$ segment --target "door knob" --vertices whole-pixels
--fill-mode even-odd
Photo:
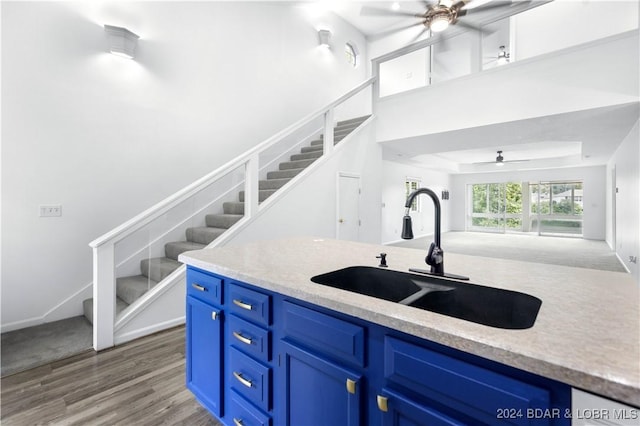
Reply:
[[[338,222],[340,223],[344,223],[345,222],[344,219],[340,218]]]

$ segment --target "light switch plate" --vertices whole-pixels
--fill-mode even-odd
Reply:
[[[42,217],[60,217],[62,214],[62,209],[61,205],[40,205],[39,208],[39,216]]]

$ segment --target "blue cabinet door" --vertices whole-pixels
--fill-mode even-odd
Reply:
[[[200,402],[213,414],[219,417],[223,416],[222,403],[222,332],[223,328],[221,311],[189,295],[186,304],[186,374],[187,386]]]
[[[382,412],[382,426],[465,426],[465,424],[449,417],[427,406],[417,403],[398,393],[385,389],[378,397],[378,407]]]
[[[361,414],[363,389],[360,375],[302,349],[288,343],[283,343],[284,363],[283,371],[285,376],[283,380],[284,387],[281,391],[284,398],[283,415],[286,426],[325,426],[329,425],[356,426],[360,425],[363,418]]]

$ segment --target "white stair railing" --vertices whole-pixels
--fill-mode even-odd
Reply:
[[[159,220],[176,208],[219,181],[240,170],[244,170],[244,184],[245,196],[243,221],[249,221],[260,212],[259,197],[260,155],[307,126],[319,120],[324,120],[324,131],[323,156],[330,155],[334,148],[333,133],[335,110],[349,100],[373,86],[376,79],[372,77],[357,86],[336,100],[300,120],[172,195],[93,241],[89,245],[93,250],[93,347],[97,351],[114,346],[114,327],[116,320],[116,282],[118,258],[116,252],[117,244]],[[371,99],[366,102],[371,108]]]

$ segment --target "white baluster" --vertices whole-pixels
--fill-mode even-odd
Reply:
[[[331,153],[334,147],[334,109],[332,108],[325,112],[324,117],[324,133],[323,152],[323,156]]]
[[[245,199],[244,197],[245,208],[244,212],[245,218],[251,218],[258,212],[259,190],[259,157],[257,153],[249,158],[245,164]]]

